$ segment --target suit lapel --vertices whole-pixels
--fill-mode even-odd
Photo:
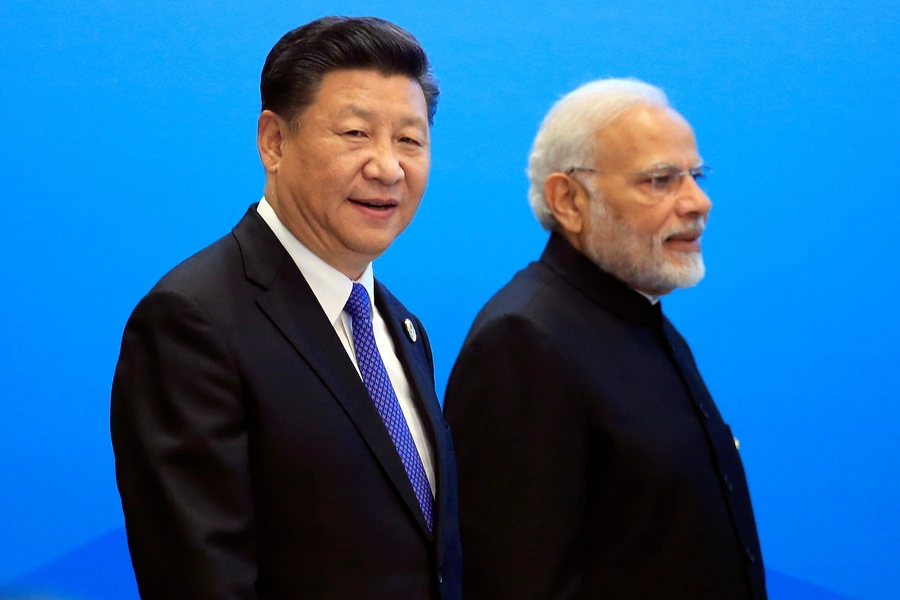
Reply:
[[[432,364],[429,359],[430,348],[424,331],[415,317],[376,280],[376,303],[384,318],[398,355],[404,366],[405,372],[427,433],[430,437],[436,482],[434,512],[434,544],[438,566],[448,561],[459,563],[460,559],[458,554],[459,532],[457,509],[458,502],[455,457],[451,437],[435,392]],[[416,342],[409,338],[404,322],[407,318],[416,328]],[[455,547],[457,551],[448,555],[446,551]],[[424,531],[424,520],[420,515],[419,519]]]
[[[317,374],[345,411],[426,534],[427,527],[413,489],[396,449],[372,400],[340,341],[308,284],[286,251],[257,212],[254,204],[233,231],[241,249],[247,278],[262,288],[257,303],[261,309]],[[392,330],[392,334],[397,345],[397,338]]]
[[[441,498],[444,454],[447,450],[440,441],[439,434],[443,429],[443,418],[435,391],[432,370],[428,363],[424,345],[424,332],[416,328],[416,341],[412,340],[406,331],[405,320],[416,325],[417,319],[376,279],[375,286],[375,302],[384,319],[407,378],[419,413],[423,421],[432,448],[436,482],[435,505],[435,528],[438,528],[438,515],[442,514],[440,508]],[[427,525],[419,509],[416,514],[423,529],[427,532]]]

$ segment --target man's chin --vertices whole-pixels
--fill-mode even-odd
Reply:
[[[370,237],[362,239],[350,240],[345,244],[345,248],[360,259],[368,262],[372,262],[383,254],[390,246],[396,237],[393,236],[381,238],[377,237]]]
[[[677,259],[672,259],[667,256],[665,260],[657,264],[655,268],[650,268],[645,271],[650,276],[638,276],[640,285],[632,286],[655,296],[663,296],[679,288],[690,288],[697,284],[703,277],[705,273],[705,267],[700,252],[690,252],[681,254]]]
[[[687,253],[681,253],[680,260],[667,263],[667,271],[670,278],[677,288],[687,288],[692,287],[698,283],[705,276],[705,265],[700,252],[689,252]]]

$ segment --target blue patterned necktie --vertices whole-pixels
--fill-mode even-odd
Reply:
[[[398,400],[375,342],[370,314],[370,303],[366,289],[360,284],[354,282],[351,294],[344,308],[352,320],[353,339],[359,368],[365,385],[382,419],[397,450],[415,493],[429,529],[432,530],[433,516],[432,511],[433,497],[423,464],[400,406]]]

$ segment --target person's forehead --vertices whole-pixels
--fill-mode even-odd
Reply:
[[[388,96],[394,99],[402,98],[418,108],[421,107],[427,111],[423,90],[418,82],[402,74],[387,75],[375,70],[334,70],[325,74],[319,85],[314,103],[340,104],[340,110],[352,110],[360,114],[373,110],[364,104],[366,100],[383,99]]]
[[[684,118],[673,109],[650,106],[636,106],[625,111],[606,127],[595,134],[598,159],[603,161],[607,168],[615,168],[615,163],[627,163],[632,167],[637,163],[670,162],[677,164],[697,161],[698,153],[693,130]]]

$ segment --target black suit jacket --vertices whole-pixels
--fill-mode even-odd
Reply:
[[[300,599],[460,599],[460,550],[456,505],[456,470],[451,440],[434,391],[432,353],[423,326],[377,281],[375,301],[386,322],[433,445],[436,473],[435,534],[429,532],[400,458],[365,387],[302,274],[253,206],[229,235],[195,255],[167,274],[137,306],[126,325],[112,391],[111,426],[117,473],[132,558],[142,598],[163,600]],[[405,318],[413,322],[419,335],[415,342],[401,331]]]
[[[766,598],[764,573],[744,471],[730,431],[716,409],[684,340],[656,306],[593,264],[559,236],[553,234],[540,261],[519,272],[478,314],[452,373],[445,400],[445,414],[454,432],[460,480],[460,526],[467,559],[462,586],[467,600],[656,599],[722,600]]]

